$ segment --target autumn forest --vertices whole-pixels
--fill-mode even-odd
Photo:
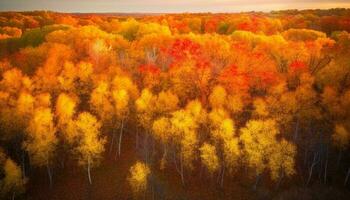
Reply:
[[[222,14],[201,13],[195,14],[115,14],[63,13],[44,11],[0,13],[0,199],[59,200],[99,200],[148,199],[152,200],[271,199],[279,200],[350,199],[350,9],[330,9],[326,10],[295,10]]]

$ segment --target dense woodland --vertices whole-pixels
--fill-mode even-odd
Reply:
[[[284,11],[265,13],[209,14],[136,14],[132,15],[112,14],[66,14],[42,11],[28,12],[4,12],[0,14],[0,199],[345,199],[349,198],[350,176],[350,9],[332,9],[326,10]],[[63,196],[71,188],[88,188],[74,191],[71,197]],[[107,173],[110,168],[119,168],[114,175]],[[97,188],[102,194],[98,197],[91,197]],[[57,192],[57,188],[67,186]],[[82,177],[81,181],[73,182]]]

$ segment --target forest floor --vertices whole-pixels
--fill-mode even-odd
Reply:
[[[135,149],[134,137],[126,137],[122,144],[122,152],[120,157],[116,158],[107,151],[103,162],[100,167],[97,167],[92,170],[92,185],[89,184],[86,171],[72,162],[64,168],[54,168],[53,186],[50,187],[47,175],[45,169],[32,169],[25,198],[29,200],[126,200],[133,199],[127,180],[130,168],[136,161],[139,156]],[[175,169],[169,169],[166,173],[160,170],[153,170],[158,172],[152,176],[152,184],[149,185],[146,199],[159,200],[157,199],[176,200],[185,200],[189,199],[200,200],[223,199],[245,200],[254,199],[288,199],[292,200],[297,199],[305,200],[322,199],[349,199],[350,195],[349,191],[343,190],[338,190],[331,187],[319,186],[319,185],[309,188],[298,187],[289,189],[283,188],[278,192],[274,192],[267,188],[261,185],[257,191],[252,191],[252,181],[240,180],[238,176],[231,180],[225,180],[227,184],[222,189],[216,182],[216,177],[209,177],[197,171],[187,174],[187,182],[185,188],[181,183],[180,176],[176,173]]]

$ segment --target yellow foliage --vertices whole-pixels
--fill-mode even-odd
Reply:
[[[94,72],[93,69],[94,71],[92,64],[88,62],[79,62],[76,67],[77,69],[77,77],[78,77],[80,82],[88,82],[91,77],[92,73]]]
[[[118,89],[120,90],[116,90],[112,91],[112,95],[114,102],[115,109],[116,115],[118,119],[124,119],[128,113],[129,105],[129,96],[126,90],[124,89]]]
[[[234,124],[232,120],[233,119],[227,118],[225,119],[224,119],[218,127],[211,130],[212,137],[217,141],[224,141],[229,140],[234,136],[235,130]]]
[[[68,95],[64,93],[61,93],[58,97],[55,108],[55,113],[58,118],[59,124],[61,126],[65,126],[68,121],[72,119],[76,111],[76,102],[73,98]],[[61,129],[65,127],[60,127]]]
[[[51,107],[51,97],[50,93],[41,93],[35,96],[35,107]]]
[[[17,104],[16,109],[19,116],[23,118],[23,120],[27,119],[33,113],[34,109],[34,103],[35,99],[34,98],[31,94],[24,92],[22,92],[19,96],[18,101],[17,99]]]
[[[254,110],[257,116],[260,117],[266,117],[270,114],[269,113],[265,100],[264,102],[264,99],[258,98],[256,99],[255,99],[253,103],[255,110]]]
[[[243,106],[243,104],[242,97],[238,95],[228,95],[227,97],[226,106],[229,111],[233,113],[238,113],[242,111],[243,109],[244,104]]]
[[[132,191],[136,198],[142,193],[146,191],[148,183],[148,179],[151,172],[149,167],[146,164],[139,161],[138,161],[131,167],[129,171],[130,173],[128,177],[128,181],[131,187]]]
[[[296,148],[295,146],[284,139],[282,141],[276,144],[273,148],[274,148],[274,152],[270,155],[269,156],[269,167],[271,174],[271,179],[276,180],[282,176],[291,176],[295,174],[296,173],[295,168],[295,164]]]
[[[197,128],[197,125],[192,116],[188,114],[185,110],[179,110],[172,113],[171,124],[173,135],[180,138],[186,133]]]
[[[183,137],[181,140],[181,155],[183,160],[184,166],[190,168],[191,170],[193,166],[193,162],[196,158],[196,151],[198,144],[197,133],[193,130],[188,131],[184,132]]]
[[[5,90],[11,94],[15,94],[19,91],[20,91],[22,87],[22,83],[21,81],[23,77],[23,75],[21,71],[18,69],[14,68],[6,71],[2,74],[2,79],[0,83],[1,87]]]
[[[74,129],[76,133],[77,145],[73,151],[78,155],[79,163],[81,165],[88,165],[95,166],[99,164],[101,158],[104,151],[104,145],[106,142],[106,138],[101,136],[100,127],[101,129],[101,124],[96,118],[96,117],[87,112],[83,112],[79,114],[79,115],[74,125]]]
[[[273,147],[276,142],[276,137],[279,133],[277,125],[274,120],[250,120],[245,127],[241,129],[240,139],[242,142],[244,147],[245,157],[247,159],[248,165],[252,167],[259,173],[263,172],[267,168],[266,163],[267,159],[274,153]]]
[[[133,83],[132,79],[126,76],[122,76],[118,75],[117,76],[116,75],[112,81],[111,86],[112,91],[113,90],[126,90],[131,99],[133,99],[137,98],[138,92],[137,86]]]
[[[139,28],[136,36],[139,38],[149,34],[166,35],[171,35],[171,33],[168,27],[169,26],[164,26],[157,23],[142,23]]]
[[[154,135],[156,139],[160,140],[163,144],[165,144],[167,143],[171,133],[171,126],[170,121],[169,119],[165,117],[161,117],[153,122],[152,130]]]
[[[212,145],[207,143],[204,143],[199,150],[200,150],[200,155],[202,162],[207,168],[210,173],[214,173],[215,172],[219,169],[220,165],[219,163],[219,159],[217,155],[215,146]]]
[[[350,142],[350,134],[342,124],[336,124],[334,134],[333,132],[332,138],[334,145],[338,148],[342,150],[345,150],[348,146]]]
[[[111,96],[108,83],[104,81],[100,81],[102,82],[99,82],[96,88],[92,91],[90,99],[90,104],[91,110],[93,110],[100,118],[103,122],[105,122],[111,120],[112,116],[113,107],[111,102],[110,100]]]
[[[212,108],[222,108],[225,104],[226,98],[227,100],[227,95],[226,91],[223,87],[219,86],[215,86],[213,89],[213,90],[209,97],[209,101]]]
[[[240,149],[237,138],[231,138],[224,141],[223,153],[224,155],[224,162],[225,164],[228,168],[230,172],[236,171],[239,164],[238,161],[240,154]]]
[[[178,106],[179,100],[177,96],[170,91],[166,91],[166,92],[163,91],[158,94],[157,99],[155,105],[155,110],[157,110],[157,112],[163,114],[171,112],[176,110]]]
[[[207,113],[205,109],[203,107],[200,101],[196,100],[191,100],[193,101],[189,101],[186,106],[186,112],[188,112],[195,120],[198,124],[204,124],[206,122],[207,118]]]
[[[24,184],[27,182],[23,179],[22,178],[22,173],[20,167],[13,161],[9,158],[7,158],[4,164],[3,168],[5,177],[4,176],[3,183],[3,191],[1,192],[8,192],[12,191],[13,192],[22,193],[24,190]]]
[[[24,143],[24,148],[29,154],[31,158],[31,163],[39,166],[46,165],[49,161],[55,149],[58,142],[55,133],[56,133],[56,129],[54,125],[53,119],[53,115],[49,108],[44,108],[40,107],[35,110],[32,118],[29,122],[29,125],[27,129],[27,138]]]
[[[135,105],[136,103],[136,108],[138,120],[142,127],[146,129],[147,130],[151,128],[151,122],[153,118],[154,111],[155,105],[155,98],[156,98],[149,89],[143,89],[140,97],[136,100]]]
[[[209,114],[210,126],[214,129],[218,128],[219,126],[220,128],[221,123],[224,119],[228,118],[228,115],[226,111],[222,109],[216,109],[212,110]]]

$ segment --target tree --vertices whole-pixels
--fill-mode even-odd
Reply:
[[[202,162],[207,168],[210,174],[214,173],[215,172],[219,169],[220,163],[219,164],[219,159],[217,156],[216,150],[215,146],[212,145],[207,143],[205,143],[201,146],[200,150],[201,154],[200,155]]]
[[[55,115],[57,116],[58,120],[58,126],[60,129],[60,131],[64,132],[65,126],[73,119],[74,115],[76,112],[77,103],[75,99],[71,97],[71,96],[64,93],[61,93],[58,97],[55,108]]]
[[[126,76],[116,76],[113,81],[111,90],[112,89],[111,93],[113,101],[115,118],[118,123],[118,126],[120,130],[119,136],[118,149],[118,156],[120,156],[121,152],[121,146],[123,134],[123,131],[125,122],[129,115],[132,100],[136,98],[138,91],[137,92],[137,87],[135,86],[130,78]]]
[[[142,162],[138,161],[131,167],[129,171],[130,173],[128,177],[128,181],[130,185],[135,198],[136,199],[138,199],[142,193],[146,194],[148,183],[149,176],[151,172],[149,166],[146,164]],[[145,198],[146,196],[145,195],[144,197]]]
[[[26,139],[23,144],[23,148],[28,152],[31,160],[31,163],[38,166],[42,166],[46,165],[50,183],[51,186],[52,184],[51,163],[56,146],[58,142],[56,135],[56,128],[53,121],[53,115],[51,112],[50,108],[44,108],[40,107],[35,110],[33,117],[30,121],[28,126],[27,131]]]
[[[341,151],[343,151],[347,148],[350,143],[350,134],[344,126],[345,125],[340,124],[336,124],[334,132],[332,136],[332,140],[335,146]]]
[[[150,130],[151,122],[153,118],[154,107],[155,103],[155,98],[156,98],[150,90],[146,88],[142,90],[141,95],[135,102],[138,120],[140,124],[146,131],[149,130]]]
[[[120,129],[118,151],[118,156],[120,156],[121,150],[121,146],[122,138],[123,134],[124,122],[127,117],[127,116],[129,113],[129,96],[126,90],[122,89],[123,90],[116,90],[112,92],[112,95],[115,103],[116,117],[119,122],[120,120]]]
[[[241,129],[241,134],[240,138],[243,144],[244,156],[248,165],[254,170],[257,176],[255,186],[254,184],[254,189],[256,189],[258,183],[261,175],[263,172],[269,169],[271,173],[271,177],[274,179],[277,177],[282,177],[282,175],[290,175],[294,174],[294,163],[295,147],[284,140],[283,139],[281,143],[276,140],[276,136],[280,134],[277,126],[276,121],[269,119],[265,120],[251,120],[247,122],[246,127]],[[280,149],[280,151],[276,151],[276,149]]]
[[[198,126],[197,122],[191,114],[185,110],[181,109],[172,113],[172,116],[170,120],[171,124],[172,137],[175,144],[175,149],[178,149],[180,168],[177,166],[176,157],[175,160],[175,166],[177,170],[181,177],[182,184],[185,185],[184,172],[184,167],[192,169],[196,154],[195,150],[197,149],[198,141],[197,134],[197,130]]]
[[[270,155],[269,163],[269,167],[272,180],[276,181],[277,179],[278,181],[277,188],[278,188],[282,180],[285,176],[288,177],[292,176],[296,173],[295,168],[295,167],[296,146],[289,142],[284,139],[281,140],[283,141],[278,142],[274,147],[274,153]]]
[[[9,195],[11,195],[11,199],[13,199],[17,196],[21,195],[25,190],[25,185],[27,181],[26,177],[22,179],[22,173],[20,167],[10,158],[6,157],[6,156],[1,149],[0,154],[0,163],[1,171],[3,172],[3,176],[1,180],[0,181],[0,197],[6,199],[10,199]]]
[[[152,126],[152,122],[154,118],[155,110],[155,103],[156,97],[148,88],[142,90],[141,95],[135,102],[136,110],[136,115],[138,123],[141,126],[145,132],[144,133],[144,144],[146,161],[148,162],[149,151],[148,148],[148,139]],[[137,134],[136,140],[138,141],[138,136]]]
[[[112,117],[111,113],[113,109],[113,108],[112,104],[110,100],[110,96],[111,96],[109,88],[110,88],[109,84],[105,81],[100,81],[96,86],[92,92],[90,98],[90,102],[89,100],[91,110],[101,119],[103,123],[106,123],[110,121]]]
[[[65,93],[61,93],[58,97],[55,106],[55,113],[57,120],[57,127],[60,134],[58,135],[60,139],[60,147],[62,147],[62,151],[58,153],[61,154],[61,162],[62,166],[64,166],[66,158],[66,154],[70,146],[74,142],[75,132],[71,130],[74,120],[73,122],[77,109],[77,102],[76,98],[72,97],[72,96]]]
[[[339,149],[339,153],[338,162],[337,164],[338,166],[341,158],[342,152],[346,150],[349,146],[350,142],[350,134],[343,124],[336,124],[334,132],[332,135],[332,141],[336,148]],[[344,185],[345,187],[347,183],[350,176],[350,167],[348,167],[348,170],[346,176],[344,180]]]
[[[163,146],[163,156],[161,162],[160,168],[163,169],[164,169],[166,163],[167,155],[167,147],[169,144],[171,137],[171,124],[169,118],[165,117],[161,117],[161,118],[154,120],[152,127],[152,132],[156,140],[160,141],[160,142]]]
[[[227,97],[227,95],[226,91],[223,87],[219,86],[215,86],[212,92],[209,97],[209,101],[212,108],[223,108],[225,104],[225,101]]]
[[[100,132],[101,124],[96,118],[96,117],[87,112],[83,112],[78,115],[78,117],[75,122],[74,129],[76,133],[77,137],[77,144],[74,151],[78,157],[79,165],[85,166],[87,169],[89,183],[92,184],[91,173],[91,168],[99,165],[101,159],[102,153],[105,151],[104,146],[106,139],[102,137]]]
[[[238,160],[241,154],[241,151],[238,138],[237,138],[234,137],[224,141],[223,153],[224,157],[224,162],[226,166],[224,167],[228,168],[228,171],[232,173],[232,172],[236,172],[239,165]]]

